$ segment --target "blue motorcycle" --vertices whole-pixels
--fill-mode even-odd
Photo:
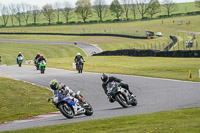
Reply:
[[[81,115],[83,114],[87,116],[91,116],[93,113],[93,109],[91,105],[86,101],[84,100],[80,101],[74,97],[70,96],[71,95],[68,95],[64,96],[60,96],[52,98],[47,98],[49,99],[47,100],[49,103],[50,99],[52,99],[52,103],[54,104],[56,108],[58,108],[63,115],[67,118],[71,119],[75,116]],[[83,98],[82,94],[81,96],[80,94],[81,98]],[[59,97],[62,97],[64,97],[60,99]]]
[[[23,61],[23,57],[21,56],[17,58],[17,62],[19,66],[20,68],[21,66]]]

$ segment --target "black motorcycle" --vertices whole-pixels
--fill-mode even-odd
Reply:
[[[108,82],[107,89],[107,94],[110,100],[114,102],[115,101],[117,101],[122,107],[126,108],[130,105],[135,106],[137,105],[137,101],[136,96],[131,96],[131,95],[128,90],[121,87],[121,85],[120,87],[118,83],[114,82],[110,82],[109,84]]]
[[[39,58],[35,59],[35,63],[34,61],[36,68],[36,70],[39,70],[39,61],[38,63]]]
[[[85,64],[81,61],[78,61],[76,64],[76,71],[77,69],[78,73],[82,73],[83,69],[83,64]]]

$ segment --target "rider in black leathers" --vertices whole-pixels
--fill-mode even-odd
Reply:
[[[35,64],[39,62],[36,61],[40,58],[40,53],[38,53],[35,58],[34,64],[35,62]]]
[[[76,64],[76,68],[79,62],[81,62],[83,68],[83,63],[84,61],[85,62],[84,58],[83,57],[80,53],[76,53],[78,54],[76,55],[74,60]],[[81,58],[83,61],[83,62],[82,63]]]
[[[107,87],[108,83],[112,82],[115,81],[113,82],[118,82],[119,83],[119,87],[120,86],[123,88],[127,89],[131,95],[132,97],[133,95],[134,94],[130,91],[129,86],[128,84],[121,83],[122,80],[117,78],[113,76],[109,77],[105,74],[104,73],[101,77],[101,79],[103,83],[102,84],[102,88],[103,88],[106,95],[107,95]],[[115,102],[111,100],[113,99],[109,99],[110,102]]]

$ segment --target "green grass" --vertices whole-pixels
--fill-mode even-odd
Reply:
[[[199,133],[200,131],[200,108],[192,108],[190,109],[184,109],[172,111],[159,112],[155,113],[138,115],[126,116],[122,117],[110,118],[106,119],[92,120],[81,122],[65,124],[49,126],[32,128],[12,131],[2,132],[5,133],[35,133],[39,132],[46,133],[50,133],[48,132],[55,133],[70,132],[77,133],[79,132],[86,133],[90,132],[95,133],[129,133],[153,133],[151,132],[158,133]]]
[[[16,57],[17,59],[18,52],[23,52],[21,53],[25,56],[24,60],[34,60],[34,59],[38,52],[39,52],[44,55],[47,59],[47,61],[51,58],[57,59],[58,58],[73,57],[75,56],[77,52],[79,52],[83,55],[85,55],[82,50],[81,50],[78,48],[73,46],[63,45],[44,44],[31,44],[7,43],[0,43],[0,51],[2,59],[2,62],[0,63],[10,65],[16,64]]]
[[[198,76],[198,72],[200,64],[200,58],[172,58],[150,57],[139,57],[117,56],[113,56],[85,57],[86,62],[84,66],[84,71],[93,72],[117,74],[137,75],[142,76],[154,77],[174,79],[184,80],[188,80],[188,73],[190,69],[192,72],[192,81],[200,81]],[[2,43],[4,44],[0,44],[0,50],[2,58],[2,63],[0,64],[4,64],[11,65],[16,64],[16,57],[19,50],[25,55],[25,60],[29,60],[34,58],[37,53],[37,48],[40,47],[40,52],[44,54],[46,58],[48,63],[48,67],[65,69],[69,70],[73,70],[72,67],[72,63],[74,62],[74,58],[77,52],[82,51],[75,47],[68,46],[62,45],[48,45],[42,44],[44,45],[36,44],[6,44]]]
[[[24,36],[18,35],[0,35],[0,38],[11,40],[28,40],[47,41],[68,41],[83,42],[91,44],[97,44],[101,49],[105,50],[109,50],[128,49],[132,48],[141,49],[154,49],[156,48],[157,50],[159,49],[163,50],[168,44],[168,43],[173,42],[167,37],[159,38],[148,40],[135,39],[118,37],[105,37],[83,36],[64,36],[38,35],[22,35]],[[156,47],[155,46],[156,44]]]
[[[86,61],[84,67],[84,71],[92,72],[105,73],[117,74],[134,75],[151,77],[155,77],[172,79],[185,80],[187,81],[189,76],[189,70],[193,71],[192,72],[192,81],[200,81],[200,79],[198,73],[199,68],[200,64],[200,59],[198,58],[172,58],[150,57],[138,57],[116,56],[101,56],[99,57],[89,57],[85,58]],[[65,69],[74,70],[72,67],[73,58],[60,58],[59,60],[55,59],[49,59],[48,64],[49,67]]]
[[[8,121],[17,120],[33,116],[35,116],[46,113],[54,111],[56,111],[54,107],[51,104],[47,103],[46,98],[51,97],[52,97],[52,92],[49,91],[45,88],[43,88],[38,86],[32,85],[29,83],[24,83],[24,82],[11,79],[3,77],[0,76],[0,95],[1,99],[0,106],[0,123],[6,122]]]
[[[1,28],[1,32],[29,32],[34,33],[38,32],[51,33],[113,33],[117,34],[140,35],[144,35],[144,31],[147,30],[154,31],[155,33],[159,32],[163,32],[163,37],[154,39],[152,40],[144,40],[134,39],[134,41],[128,41],[131,39],[115,39],[115,37],[114,40],[118,40],[113,42],[108,39],[101,39],[99,45],[102,49],[107,50],[111,50],[129,48],[137,48],[142,49],[146,48],[150,49],[154,49],[155,45],[157,45],[157,49],[159,49],[159,43],[160,45],[160,49],[163,50],[163,43],[165,47],[168,43],[172,42],[171,41],[169,37],[171,35],[177,36],[179,37],[179,41],[182,45],[187,40],[192,37],[186,32],[179,32],[182,31],[188,31],[199,32],[200,30],[199,24],[200,22],[200,15],[196,15],[198,16],[189,16],[170,18],[163,19],[163,24],[161,23],[161,19],[146,21],[142,21],[118,23],[95,24],[75,25],[65,25],[55,26],[33,27],[29,27]],[[90,39],[86,40],[88,39],[83,39],[83,37],[74,37],[70,36],[65,38],[70,38],[70,39],[75,41],[80,40],[85,40],[90,43],[96,42],[98,42],[94,40],[99,37],[84,37]],[[183,25],[178,25],[178,23],[181,18],[183,21]],[[198,34],[197,36],[197,40],[200,44],[200,34]],[[189,25],[185,24],[189,21],[191,21],[191,25]],[[151,48],[150,44],[154,44]],[[108,37],[104,37],[102,38],[106,38]],[[175,23],[172,22],[175,21]],[[199,46],[198,49],[200,48]]]

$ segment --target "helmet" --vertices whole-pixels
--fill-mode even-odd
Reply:
[[[101,76],[101,80],[104,82],[107,82],[109,78],[108,77],[106,74],[104,74]]]
[[[58,90],[58,88],[59,84],[57,80],[51,80],[49,84],[50,84],[50,88],[54,90]]]
[[[18,53],[21,54],[21,52]]]
[[[43,58],[43,55],[41,53],[40,58],[44,59]]]
[[[77,53],[77,55],[82,55],[79,53]]]
[[[39,56],[40,56],[40,53],[36,54]]]

